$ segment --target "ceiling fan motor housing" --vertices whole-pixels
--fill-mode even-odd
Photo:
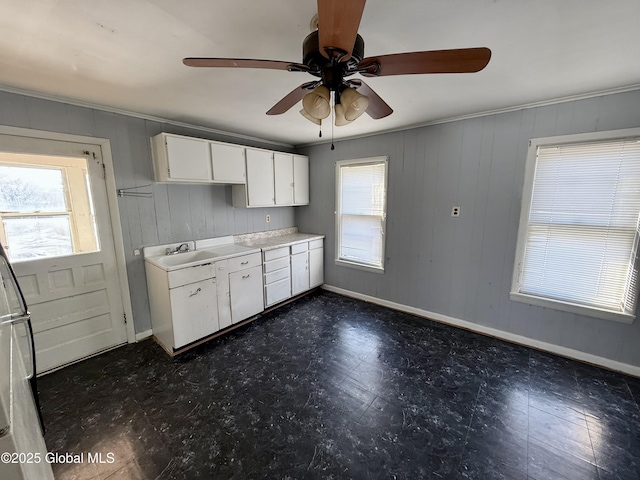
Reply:
[[[352,71],[356,69],[357,66],[364,57],[364,41],[360,35],[357,35],[354,47],[350,58],[344,62],[339,61],[341,52],[337,51],[333,52],[334,58],[328,59],[320,53],[318,31],[314,31],[306,37],[303,43],[303,63],[309,67],[309,73],[317,77],[321,77],[325,86],[333,91],[338,91],[343,83],[343,78]]]

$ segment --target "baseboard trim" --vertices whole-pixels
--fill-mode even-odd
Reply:
[[[151,337],[153,334],[153,333],[152,329],[148,329],[148,330],[141,332],[135,334],[135,338],[136,342],[138,342],[147,338]]]
[[[457,318],[409,306],[329,285],[325,284],[321,287],[325,290],[349,297],[361,300],[435,321],[514,343],[594,365],[640,378],[640,366],[636,366],[565,347],[537,340],[485,326]]]

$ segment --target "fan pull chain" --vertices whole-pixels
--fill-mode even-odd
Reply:
[[[322,136],[322,121],[320,118],[319,129],[319,138],[323,137]]]
[[[334,138],[334,125],[335,121],[334,118],[335,104],[334,102],[334,107],[331,111],[332,116],[331,127],[331,139],[332,143],[331,144],[331,148],[330,148],[332,151],[335,150],[335,147],[333,142]]]

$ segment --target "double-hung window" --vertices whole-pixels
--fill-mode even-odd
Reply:
[[[511,295],[513,300],[601,318],[631,323],[634,319],[638,290],[637,258],[639,235],[640,195],[640,128],[620,131],[537,139],[531,140],[527,160],[522,207]]]
[[[387,157],[374,157],[365,159],[337,161],[336,166],[336,264],[355,267],[382,273],[384,268],[385,225],[386,213]]]

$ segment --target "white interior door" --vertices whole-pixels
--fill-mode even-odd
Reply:
[[[39,373],[54,368],[126,342],[127,332],[104,174],[101,146],[94,145],[0,134],[0,237],[8,252],[32,316]]]

